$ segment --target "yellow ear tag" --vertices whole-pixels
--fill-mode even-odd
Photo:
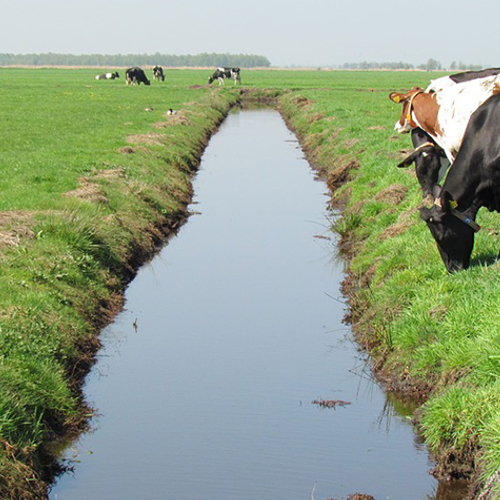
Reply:
[[[450,207],[453,209],[457,208],[458,204],[455,200],[450,200],[449,203]]]
[[[393,98],[393,102],[398,103],[400,103],[401,99],[399,95],[395,95]]]

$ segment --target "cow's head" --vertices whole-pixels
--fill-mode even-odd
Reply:
[[[395,125],[395,131],[399,133],[407,133],[417,126],[412,120],[411,116],[413,101],[416,95],[424,92],[420,87],[413,87],[411,90],[404,94],[393,92],[388,97],[394,102],[398,104],[402,104],[402,110],[401,117]]]
[[[433,197],[438,196],[440,188],[438,184],[440,171],[444,165],[450,165],[443,150],[433,143],[427,142],[415,149],[412,153],[407,156],[397,165],[399,168],[408,167],[415,163],[416,176],[422,189],[424,199],[430,195]]]
[[[453,210],[451,205],[452,197],[448,192],[443,192],[431,209],[423,208],[420,211],[420,216],[426,223],[432,235],[436,242],[439,252],[447,270],[451,273],[469,268],[471,254],[473,249],[475,230],[468,224],[453,214]]]

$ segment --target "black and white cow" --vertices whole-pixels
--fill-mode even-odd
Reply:
[[[209,84],[212,84],[216,79],[219,81],[219,85],[224,85],[225,78],[233,78],[234,84],[241,83],[240,72],[240,68],[231,68],[219,67],[211,76],[208,81]]]
[[[421,208],[420,217],[426,222],[437,245],[440,254],[447,270],[453,272],[468,268],[474,244],[474,235],[480,228],[475,221],[478,210],[484,206],[490,211],[500,212],[500,93],[492,96],[473,113],[465,132],[462,144],[455,161],[432,208]]]
[[[164,72],[162,67],[158,66],[154,66],[153,71],[153,79],[160,81],[165,81],[165,77]]]
[[[133,67],[126,70],[126,81],[127,85],[133,85],[143,83],[147,86],[149,86],[150,82],[141,68],[137,67]]]
[[[411,133],[412,143],[415,149],[412,153],[407,156],[397,165],[399,168],[410,167],[414,162],[417,179],[422,189],[424,199],[429,196],[435,197],[439,189],[439,183],[445,176],[450,164],[443,149],[439,147],[431,137],[420,128],[414,128]]]
[[[118,72],[109,72],[104,74],[98,75],[95,76],[95,80],[111,79],[113,80],[119,77],[119,76]]]

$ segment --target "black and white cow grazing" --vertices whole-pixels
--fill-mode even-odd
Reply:
[[[397,165],[399,168],[408,167],[415,163],[416,176],[422,189],[424,199],[429,196],[435,197],[440,188],[439,181],[445,176],[446,172],[451,165],[444,152],[426,132],[419,128],[414,128],[411,133],[411,137],[414,148],[414,151],[406,157]]]
[[[95,76],[96,81],[97,80],[107,79],[111,79],[113,80],[119,77],[119,76],[118,72],[112,72],[114,73],[109,72],[107,73]]]
[[[236,68],[230,68],[229,67],[230,75],[233,79],[234,80],[234,84],[239,83],[241,83],[240,68],[234,67]],[[227,68],[223,68],[226,70],[229,68]]]
[[[234,84],[241,83],[240,72],[240,68],[231,68],[219,67],[211,76],[208,81],[209,84],[212,84],[216,79],[219,81],[219,85],[224,85],[224,78],[233,78]]]
[[[475,221],[478,210],[484,206],[490,211],[500,212],[500,94],[494,94],[472,114],[464,136],[462,144],[455,161],[432,208],[422,208],[419,215],[427,224],[436,242],[440,254],[447,270],[453,272],[465,269],[469,266],[474,243],[474,235],[480,228]]]
[[[227,76],[224,72],[219,69],[218,69],[208,78],[208,83],[212,85],[213,81],[218,80],[219,84],[220,85],[224,85],[224,80]]]
[[[150,85],[150,81],[147,78],[144,72],[141,68],[137,67],[133,67],[126,70],[126,81],[127,85],[131,84],[132,85],[143,83],[148,86]]]
[[[154,66],[153,71],[153,79],[160,81],[165,81],[165,77],[164,72],[162,67],[158,66]]]

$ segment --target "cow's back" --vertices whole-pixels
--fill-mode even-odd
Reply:
[[[474,111],[466,128],[461,148],[446,180],[443,188],[455,193],[457,197],[467,197],[467,193],[479,199],[482,206],[486,206],[490,210],[500,211],[500,94],[495,94],[486,100],[484,104]]]
[[[437,120],[440,136],[437,140],[450,157],[450,161],[455,158],[460,148],[468,122],[472,114],[480,106],[491,96],[496,93],[500,92],[500,74],[488,77],[457,84],[446,88],[436,93],[436,100],[439,105]]]

